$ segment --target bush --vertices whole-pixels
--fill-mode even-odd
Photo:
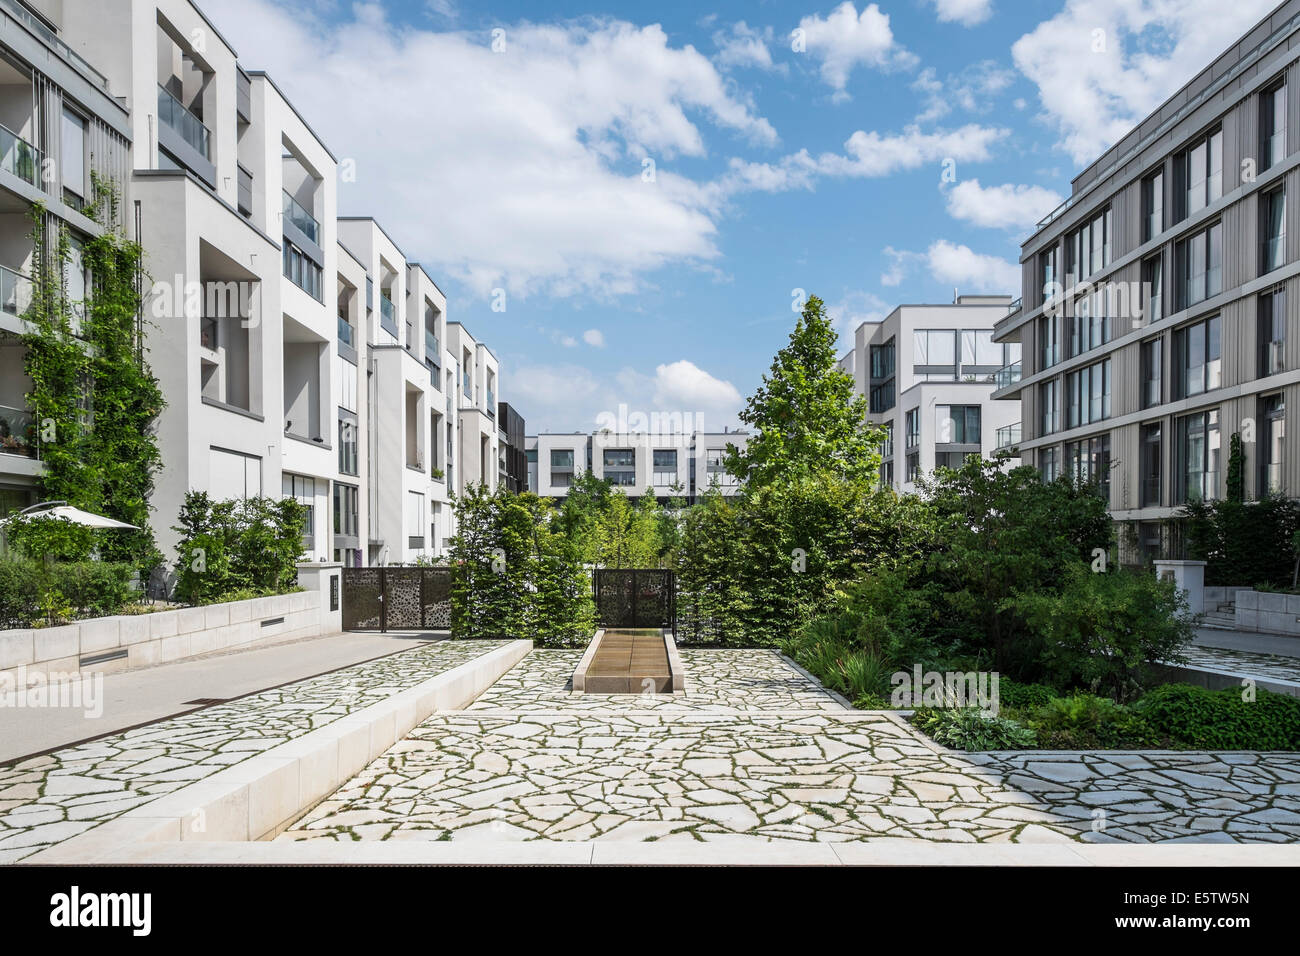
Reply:
[[[1167,736],[1186,746],[1202,749],[1229,750],[1300,750],[1300,699],[1259,689],[1254,701],[1243,700],[1242,690],[1232,688],[1214,691],[1183,684],[1170,684],[1153,689],[1134,705],[1134,709],[1156,732]]]
[[[1157,746],[1160,742],[1158,735],[1143,718],[1109,699],[1085,693],[1063,698],[1053,698],[1034,708],[1028,718],[1028,724],[1036,730],[1040,746],[1049,749],[1069,750]]]
[[[120,613],[123,607],[135,599],[137,593],[132,585],[134,570],[131,564],[87,561],[47,563],[34,560],[0,560],[0,627],[28,627],[34,624],[58,624],[74,618],[106,616]]]
[[[1150,664],[1162,661],[1175,662],[1194,633],[1185,602],[1172,581],[1162,581],[1143,571],[1119,570],[1106,573],[1092,573],[1087,566],[1075,565],[1068,570],[1061,592],[1021,591],[1005,603],[1022,615],[1035,640],[1038,656],[1033,669],[1057,688],[1083,688],[1121,701],[1131,699],[1153,680]]]
[[[1293,539],[1300,526],[1300,503],[1281,495],[1268,495],[1257,501],[1247,502],[1226,499],[1210,503],[1198,502],[1185,506],[1180,515],[1186,519],[1188,557],[1206,561],[1205,582],[1206,586],[1249,586],[1264,585],[1274,588],[1289,588],[1292,584],[1296,554]]]
[[[1034,730],[1008,718],[983,716],[978,708],[961,708],[957,709],[919,709],[911,718],[912,723],[939,743],[956,749],[968,751],[1006,750],[1034,748],[1038,742]]]
[[[176,597],[192,605],[207,604],[227,600],[235,592],[282,593],[295,585],[307,511],[294,499],[251,498],[242,500],[213,501],[205,492],[188,492],[174,529],[179,532]]]
[[[1036,708],[1045,705],[1057,696],[1052,688],[1042,684],[1018,682],[1001,676],[998,683],[1000,707],[1019,710]]]

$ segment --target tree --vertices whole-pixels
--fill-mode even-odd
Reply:
[[[1230,448],[1227,473],[1227,500],[1239,503],[1245,500],[1244,452],[1240,433],[1235,432],[1230,435]]]
[[[633,501],[620,492],[611,493],[606,510],[597,516],[594,538],[595,546],[595,563],[608,568],[646,568],[659,566],[659,534],[658,517],[660,509],[652,489],[648,488],[645,494]]]
[[[821,298],[809,297],[787,345],[778,352],[768,373],[740,416],[752,433],[744,450],[728,444],[726,470],[753,487],[825,473],[863,490],[876,486],[883,432],[866,423],[867,403],[863,397],[854,395],[852,378],[837,367],[835,334]]]
[[[609,480],[597,477],[589,471],[581,470],[575,476],[555,519],[557,530],[574,543],[584,562],[591,564],[597,562],[595,537],[598,520],[609,508],[613,489]]]

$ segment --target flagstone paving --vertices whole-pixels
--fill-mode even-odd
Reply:
[[[1181,651],[1186,659],[1186,667],[1220,673],[1246,676],[1295,684],[1300,684],[1300,657],[1286,656],[1203,645],[1192,645]]]
[[[852,711],[771,651],[685,651],[688,695],[573,695],[566,684],[580,653],[535,650],[465,712],[435,714],[282,836],[280,840],[707,840],[744,833],[777,840],[830,841],[912,839],[955,842],[1291,842],[1300,840],[1300,753],[1079,753],[955,754],[936,746],[892,714]]]
[[[445,641],[421,645],[406,651],[55,752],[0,768],[0,863],[14,862],[90,829],[129,810],[380,701],[502,645],[505,641]],[[4,725],[0,709],[0,733]]]

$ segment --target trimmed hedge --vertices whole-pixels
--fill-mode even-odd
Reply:
[[[75,618],[115,615],[137,596],[131,581],[135,570],[131,564],[90,561],[47,564],[37,560],[2,560],[0,564],[0,627],[28,627],[34,624],[54,624]]]
[[[1242,691],[1231,688],[1215,691],[1183,684],[1172,684],[1153,689],[1134,705],[1134,710],[1157,732],[1172,738],[1189,747],[1218,750],[1300,750],[1300,699],[1257,689],[1255,701],[1243,700]]]

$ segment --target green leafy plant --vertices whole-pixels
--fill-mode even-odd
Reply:
[[[1300,750],[1300,699],[1259,689],[1252,701],[1239,688],[1214,691],[1183,684],[1170,684],[1153,689],[1134,705],[1134,712],[1142,717],[1155,732],[1169,737],[1185,746],[1219,750]]]
[[[1008,718],[983,716],[978,708],[920,709],[911,718],[912,723],[939,743],[952,748],[967,751],[1009,750],[1034,748],[1038,743],[1034,730]]]
[[[1083,749],[1154,746],[1159,743],[1158,735],[1143,718],[1109,699],[1090,694],[1083,693],[1062,698],[1053,698],[1034,708],[1027,721],[1037,732],[1040,746],[1052,749]]]
[[[256,595],[287,592],[296,585],[297,563],[301,553],[307,511],[293,498],[273,499],[258,497],[240,500],[213,501],[205,492],[189,492],[178,516],[177,573],[176,597],[190,604],[205,604],[236,599],[232,595],[248,592]]]

